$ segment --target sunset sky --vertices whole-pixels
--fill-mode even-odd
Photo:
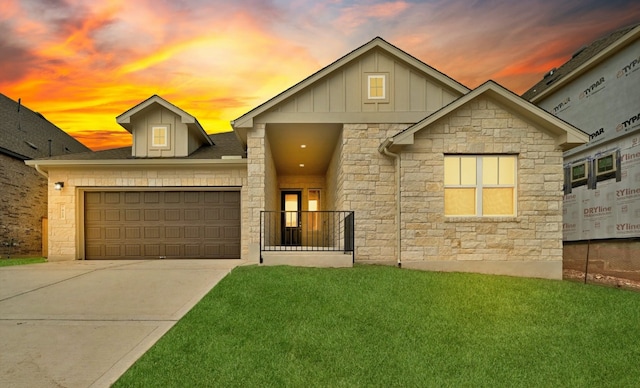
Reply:
[[[130,135],[116,123],[115,117],[156,93],[197,117],[208,133],[232,130],[229,122],[375,37],[379,36],[470,88],[492,79],[520,94],[537,82],[546,71],[565,62],[578,48],[611,31],[640,21],[640,0],[486,0],[373,1],[257,0],[214,1],[205,0],[0,0],[0,92],[38,112],[94,150],[130,145]]]

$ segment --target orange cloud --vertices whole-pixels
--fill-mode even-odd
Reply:
[[[0,40],[0,91],[34,109],[93,149],[130,144],[130,135],[114,122],[116,116],[154,94],[160,95],[194,115],[209,133],[230,130],[229,122],[376,36],[381,36],[393,44],[469,87],[475,87],[491,78],[520,94],[540,79],[545,72],[567,60],[573,51],[608,31],[640,19],[640,3],[629,0],[616,0],[616,8],[603,0],[555,2],[513,2],[496,8],[492,2],[470,2],[459,0],[435,0],[427,2],[373,1],[366,4],[340,0],[322,2],[297,0],[284,4],[247,0],[232,2],[193,0],[187,3],[171,1],[77,0],[4,0],[0,6],[0,35],[8,38]]]

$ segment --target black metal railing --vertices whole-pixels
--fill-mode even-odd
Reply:
[[[328,251],[350,253],[354,256],[354,225],[354,211],[261,211],[260,218],[260,252],[267,251]]]

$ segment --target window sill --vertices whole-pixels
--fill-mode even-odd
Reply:
[[[509,222],[516,222],[518,223],[522,221],[516,216],[506,216],[502,217],[498,216],[489,216],[485,217],[473,216],[445,216],[445,223],[486,223]]]

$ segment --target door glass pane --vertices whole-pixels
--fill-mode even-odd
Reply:
[[[286,223],[286,227],[298,227],[298,194],[285,194],[285,201]]]
[[[484,188],[482,193],[483,201],[482,208],[483,206],[483,215],[514,215],[513,188]]]
[[[452,216],[459,215],[476,215],[476,188],[470,188],[450,189],[448,188],[444,190],[445,194],[445,215]]]

